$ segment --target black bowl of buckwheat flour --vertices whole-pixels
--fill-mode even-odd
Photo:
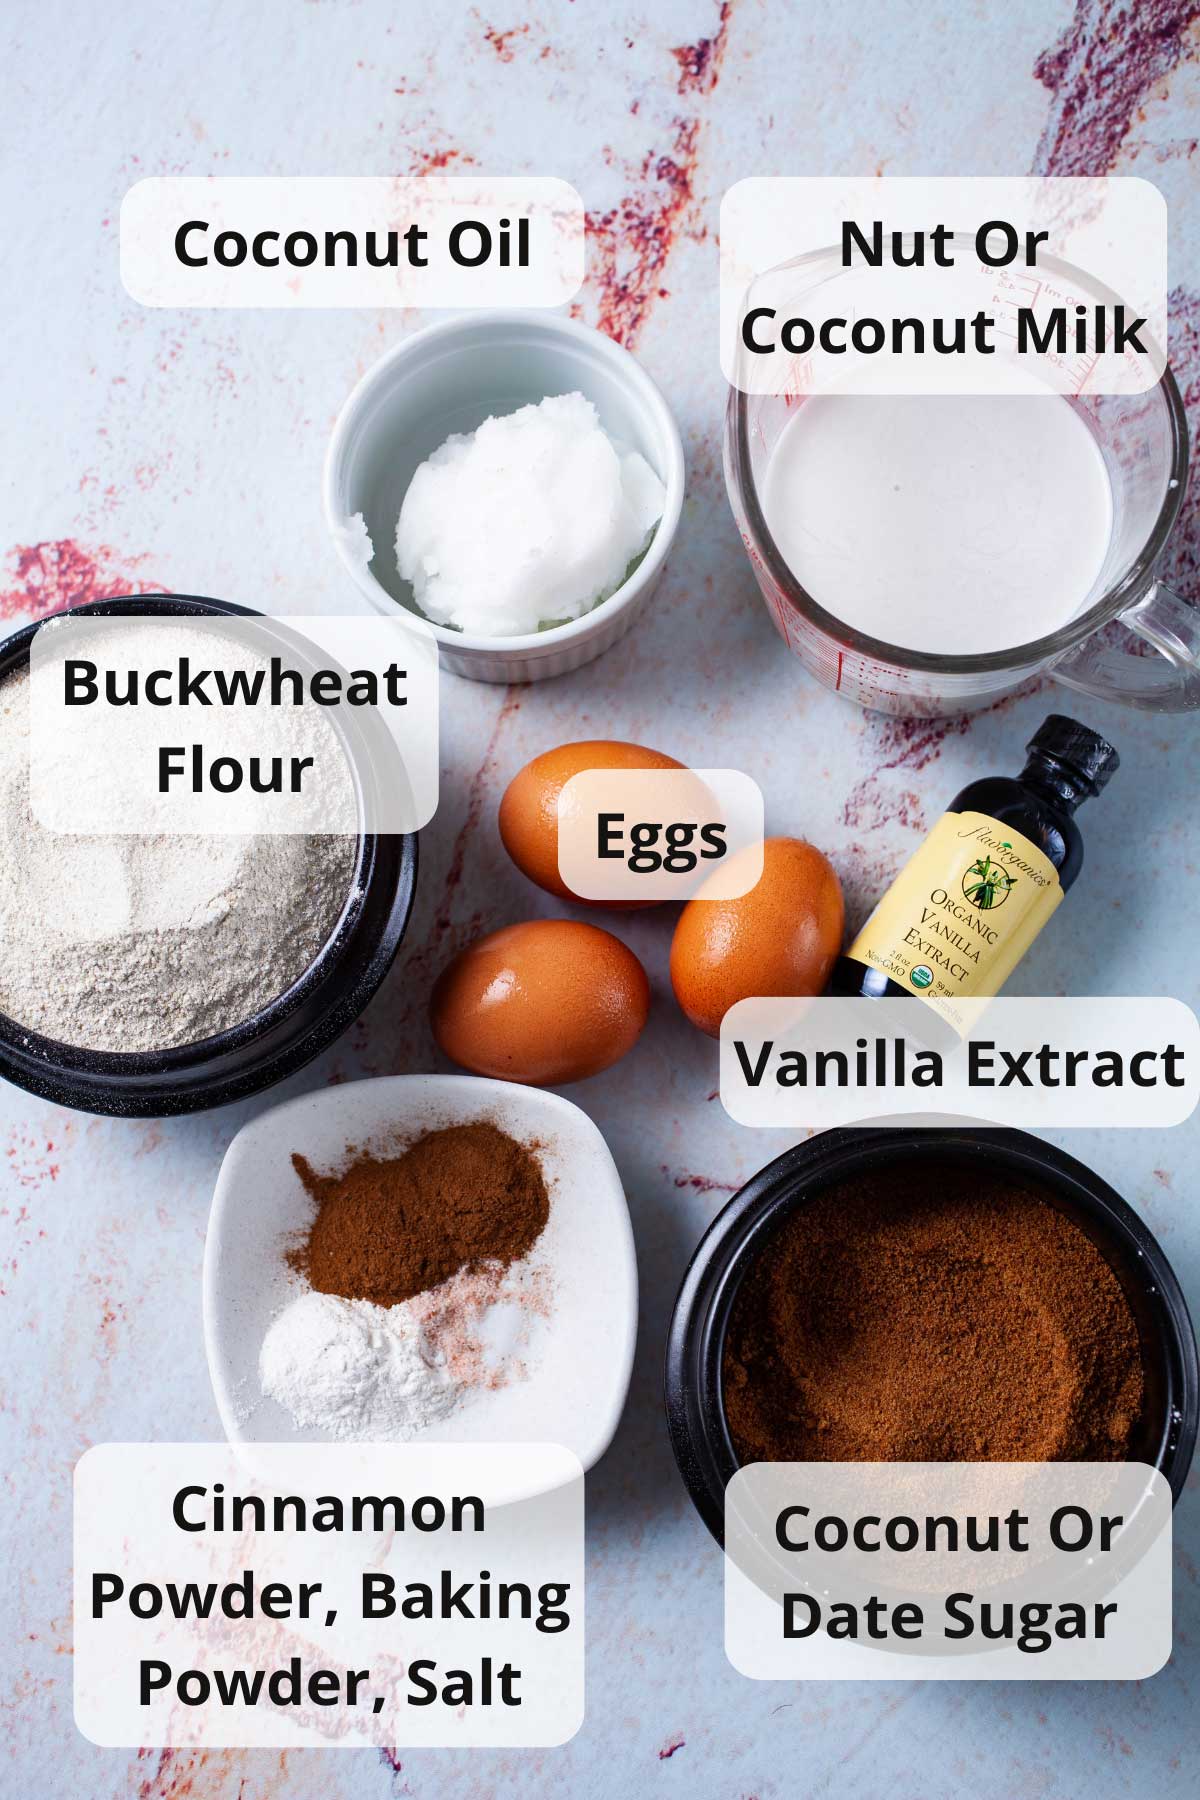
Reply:
[[[156,1117],[213,1107],[257,1093],[299,1069],[350,1026],[376,991],[396,954],[411,910],[417,867],[416,837],[365,834],[295,836],[77,836],[46,831],[33,820],[29,804],[29,654],[37,623],[0,644],[0,1075],[33,1093],[77,1110],[130,1117]],[[248,609],[205,598],[163,595],[115,598],[73,610],[82,615],[188,618],[247,614]],[[348,777],[359,800],[376,774],[346,743]]]

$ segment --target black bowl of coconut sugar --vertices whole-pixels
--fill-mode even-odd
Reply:
[[[30,803],[30,648],[41,622],[25,627],[0,648],[0,1074],[36,1095],[85,1112],[152,1118],[213,1107],[257,1093],[304,1066],[358,1018],[392,964],[410,915],[417,872],[416,836],[370,834],[360,827],[381,772],[344,733],[350,818],[360,826],[345,833],[96,835],[51,832],[36,823]],[[194,618],[252,616],[246,608],[192,595],[140,595],[106,600],[72,610],[72,616]]]
[[[1177,1501],[1195,1452],[1200,1397],[1196,1342],[1180,1286],[1161,1248],[1138,1215],[1096,1173],[1047,1142],[1016,1131],[880,1127],[830,1131],[790,1150],[751,1179],[714,1221],[687,1270],[672,1319],[666,1362],[666,1406],[675,1455],[691,1497],[715,1536],[722,1536],[725,1486],[739,1467],[758,1462],[1145,1462],[1161,1471]]]

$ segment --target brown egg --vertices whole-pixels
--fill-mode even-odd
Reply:
[[[765,840],[763,874],[756,887],[739,899],[707,901],[698,897],[687,903],[678,920],[671,948],[670,975],[677,1000],[690,1021],[710,1036],[719,1036],[722,1017],[735,1002],[752,996],[810,996],[823,992],[842,944],[844,919],[843,900],[838,877],[823,854],[805,841],[782,836]]]
[[[551,894],[583,904],[604,904],[614,910],[629,910],[656,903],[636,901],[588,902],[580,900],[563,882],[558,867],[559,795],[570,777],[589,769],[678,769],[684,766],[670,756],[636,744],[613,740],[590,740],[562,745],[535,757],[518,772],[504,793],[499,810],[500,836],[513,862],[531,880]]]
[[[459,1065],[477,1074],[536,1085],[559,1085],[589,1077],[612,1065],[633,1046],[645,1025],[649,1004],[649,984],[641,963],[622,942],[595,925],[569,920],[542,920],[512,925],[475,940],[446,967],[434,987],[430,1011],[433,1033],[442,1051]]]

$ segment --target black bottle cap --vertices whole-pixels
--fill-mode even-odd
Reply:
[[[1089,786],[1093,794],[1099,793],[1119,766],[1119,753],[1110,743],[1085,725],[1065,715],[1051,714],[1046,719],[1026,746],[1028,753],[1049,757],[1065,767]]]

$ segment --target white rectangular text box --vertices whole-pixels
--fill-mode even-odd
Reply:
[[[815,393],[1142,393],[1157,384],[1167,353],[1167,210],[1160,191],[1141,177],[870,177],[748,177],[727,190],[721,205],[721,358],[726,379],[748,393],[802,398]]]
[[[549,1746],[569,1740],[583,1719],[583,1480],[577,1457],[556,1445],[108,1444],[85,1453],[75,1470],[75,1723],[101,1746],[197,1745],[258,1747]]]
[[[211,615],[178,616],[165,604],[142,615],[73,615],[45,622],[33,640],[30,659],[30,800],[35,819],[47,830],[76,834],[205,834],[413,833],[430,821],[439,798],[437,646],[425,624],[412,617]]]
[[[121,276],[128,293],[143,305],[162,307],[396,308],[563,305],[572,299],[584,277],[583,201],[571,185],[550,177],[149,177],[127,191],[121,209]]]
[[[1139,1680],[1154,1675],[1171,1655],[1171,1493],[1164,1476],[1144,1463],[830,1463],[759,1463],[738,1470],[726,1490],[726,1650],[741,1674],[765,1680]]]
[[[806,998],[755,997],[731,1006],[721,1025],[720,1090],[723,1107],[738,1123],[750,1126],[824,1129],[845,1124],[927,1124],[949,1115],[1013,1127],[1170,1127],[1189,1119],[1200,1097],[1200,1023],[1185,1002],[1167,997],[1000,997],[959,1002],[966,1029],[962,1038],[918,998],[812,997]]]

